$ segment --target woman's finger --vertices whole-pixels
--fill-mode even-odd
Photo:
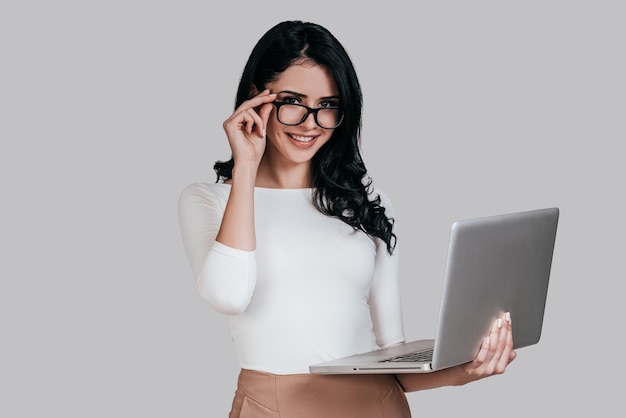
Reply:
[[[261,126],[262,128],[260,134],[261,136],[265,136],[265,132],[273,106],[271,103],[266,103],[261,106],[259,110],[259,114],[261,121]]]
[[[512,350],[512,332],[510,319],[510,315],[508,312],[496,321],[496,328],[490,335],[493,350],[490,358],[486,365],[486,370],[490,373],[503,373],[509,362],[510,351]]]
[[[242,131],[249,135],[252,131],[255,125],[262,123],[260,116],[252,109],[240,109],[228,118],[224,123],[224,128],[227,132]]]
[[[489,334],[485,337],[477,355],[472,363],[473,370],[472,373],[479,375],[486,373],[489,374],[490,370],[493,366],[494,358],[497,354],[498,346],[498,339],[502,325],[502,319],[498,317],[492,324]]]
[[[502,373],[509,363],[515,358],[516,354],[514,350],[514,345],[512,327],[512,321],[509,313],[505,314],[506,333],[502,340],[503,348],[499,363],[496,367]]]
[[[239,107],[241,109],[255,109],[264,104],[273,102],[276,98],[277,94],[273,93],[270,93],[269,89],[267,89],[253,97],[243,102]]]

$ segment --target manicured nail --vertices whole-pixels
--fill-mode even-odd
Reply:
[[[511,323],[511,317],[510,312],[506,312],[506,320],[507,320],[510,325]]]
[[[497,328],[501,328],[502,324],[502,320],[503,319],[499,318],[497,320]]]

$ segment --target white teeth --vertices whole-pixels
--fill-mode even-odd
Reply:
[[[316,137],[311,137],[294,135],[290,135],[293,139],[299,142],[309,142],[315,138]]]

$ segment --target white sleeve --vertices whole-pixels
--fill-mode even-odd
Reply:
[[[377,249],[374,276],[369,298],[369,302],[374,332],[378,346],[385,347],[405,341],[402,313],[400,290],[399,257],[399,245],[396,246],[392,255],[388,254],[386,245],[384,241],[377,239]],[[387,216],[394,217],[393,208],[389,199],[384,193],[379,191],[381,198],[381,205],[385,208]],[[397,229],[394,223],[394,231]]]
[[[196,282],[198,293],[218,312],[231,315],[245,311],[251,299],[256,284],[256,260],[254,251],[245,251],[232,248],[215,241],[222,220],[226,199],[218,194],[208,184],[196,183],[184,189],[179,198],[178,207],[178,216],[183,242]]]

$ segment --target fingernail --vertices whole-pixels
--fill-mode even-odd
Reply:
[[[507,320],[510,325],[511,323],[511,317],[510,312],[506,312],[506,320]]]
[[[499,318],[497,320],[497,328],[501,328],[502,324],[502,320],[503,319]]]

